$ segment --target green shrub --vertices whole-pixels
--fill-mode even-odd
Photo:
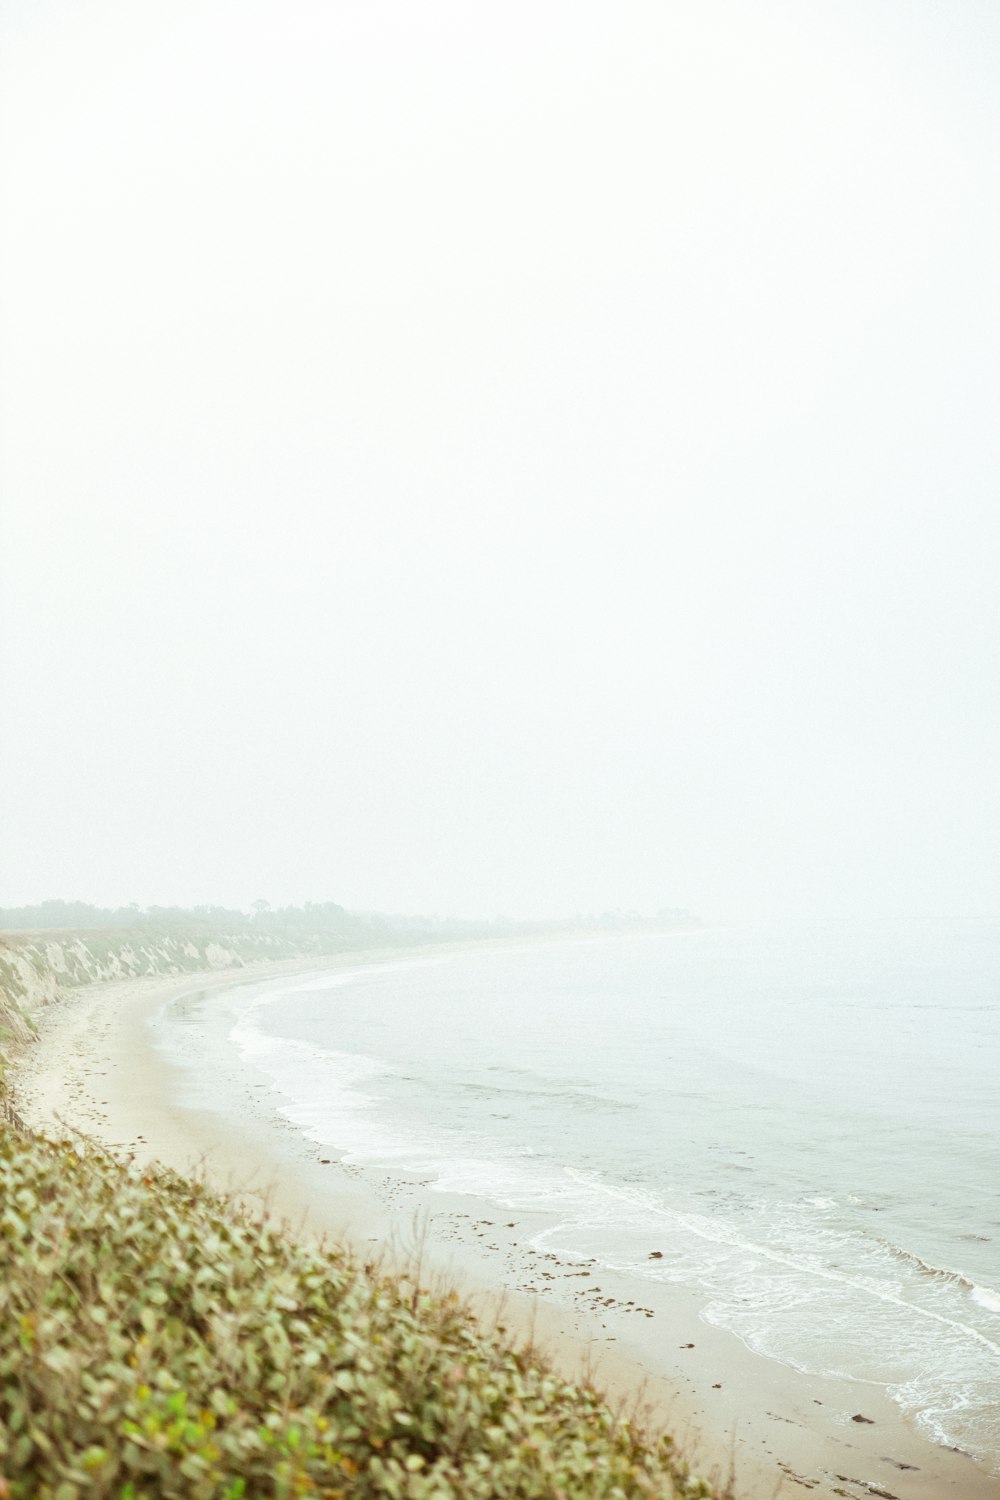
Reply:
[[[437,1297],[361,1268],[344,1252],[300,1245],[205,1188],[164,1171],[139,1173],[101,1154],[38,1140],[0,1126],[0,1495],[15,1500],[140,1500],[144,1497],[226,1500],[307,1496],[368,1500],[618,1500],[711,1493],[673,1461],[668,1443],[654,1450],[591,1389],[568,1384],[540,1363],[483,1335],[457,1298]]]

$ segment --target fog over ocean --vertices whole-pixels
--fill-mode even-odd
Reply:
[[[964,1448],[1000,1474],[1000,1039],[996,1003],[1000,922],[971,920],[716,929],[460,951],[245,987],[224,997],[228,1044],[277,1091],[279,1111],[301,1132],[350,1164],[384,1169],[512,1210],[545,1209],[556,1217],[538,1238],[538,1248],[586,1258],[635,1278],[637,1299],[650,1280],[682,1283],[701,1294],[703,1319],[737,1333],[752,1349],[805,1372],[845,1375],[882,1384],[929,1437]]]
[[[0,828],[0,906],[75,898],[108,906],[337,902],[352,910],[482,919],[685,907],[712,922],[1000,914],[999,619],[1000,319],[1000,6],[981,0],[839,0],[838,5],[714,0],[552,0],[547,4],[182,0],[149,5],[10,0],[0,17],[0,347]]]
[[[38,993],[87,974],[287,959],[363,942],[679,911],[698,914],[701,929],[437,950],[230,988],[171,1001],[153,984],[158,1045],[188,1072],[179,1093],[205,1107],[249,1174],[286,1157],[321,1195],[362,1179],[456,1230],[458,1194],[505,1213],[534,1256],[597,1261],[654,1343],[678,1305],[700,1308],[698,1357],[724,1349],[706,1380],[755,1451],[772,1453],[763,1386],[804,1388],[822,1371],[877,1383],[931,1439],[972,1453],[1000,1477],[1000,421],[1000,4],[995,0],[552,0],[477,7],[464,0],[88,0],[7,0],[0,15],[0,910],[29,931],[21,976]],[[89,1092],[123,1038],[136,1044],[121,1073],[144,1078],[146,985],[99,1024],[59,1086],[103,1130],[116,1107]],[[51,900],[76,913],[58,938],[34,930]],[[890,1487],[934,1488],[923,1442],[914,1466]],[[884,1425],[845,1430],[879,1443],[897,1413],[872,1387]],[[802,1450],[810,1468],[845,1450],[827,1434]]]

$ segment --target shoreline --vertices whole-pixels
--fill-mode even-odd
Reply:
[[[882,1496],[894,1500],[1000,1500],[1000,1483],[962,1454],[934,1445],[909,1426],[883,1389],[851,1381],[808,1376],[750,1352],[736,1337],[701,1320],[699,1299],[672,1286],[644,1294],[644,1306],[635,1305],[635,1283],[535,1247],[548,1226],[545,1215],[492,1211],[487,1201],[428,1190],[428,1183],[335,1162],[275,1112],[280,1100],[241,1062],[228,1078],[211,1074],[217,1095],[210,1110],[183,1101],[185,1073],[156,1046],[153,1025],[168,1003],[191,1005],[191,1047],[203,1048],[196,1015],[202,997],[294,974],[311,974],[434,952],[426,946],[250,966],[236,970],[110,982],[81,988],[41,1014],[38,1041],[19,1056],[12,1077],[17,1107],[31,1127],[58,1135],[59,1121],[142,1162],[157,1160],[184,1173],[201,1171],[214,1185],[271,1212],[295,1233],[330,1237],[399,1268],[419,1258],[424,1280],[459,1285],[487,1327],[499,1323],[515,1341],[534,1342],[568,1377],[592,1379],[612,1401],[644,1410],[650,1427],[669,1429],[697,1473],[724,1485],[732,1468],[739,1500],[765,1500],[807,1489],[817,1496]]]

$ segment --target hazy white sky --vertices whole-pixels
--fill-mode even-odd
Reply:
[[[818,912],[1000,912],[1000,9],[993,0],[636,0],[469,4],[469,0],[7,1],[0,22],[2,79],[0,903],[64,896],[106,903],[335,899],[355,908],[528,916],[681,903],[711,918]]]

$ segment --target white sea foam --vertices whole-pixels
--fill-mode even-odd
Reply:
[[[422,1175],[436,1191],[474,1195],[507,1208],[555,1215],[534,1236],[535,1247],[599,1262],[639,1281],[677,1282],[702,1291],[705,1318],[793,1368],[877,1381],[939,1441],[957,1443],[1000,1465],[1000,1294],[990,1286],[990,1227],[975,1212],[990,1201],[1000,1110],[961,1077],[977,1078],[992,1037],[985,1019],[950,1032],[946,1008],[921,1005],[924,1051],[901,1057],[864,1039],[879,1009],[870,997],[854,1005],[846,1027],[824,1001],[805,1016],[796,991],[784,1009],[773,999],[773,972],[734,1009],[728,995],[739,967],[727,958],[717,1001],[709,985],[704,1015],[687,997],[714,945],[685,945],[684,968],[650,971],[650,945],[620,946],[602,971],[600,944],[588,945],[562,1011],[551,990],[568,960],[566,950],[546,968],[546,949],[452,961],[440,958],[301,978],[233,1000],[230,1035],[242,1058],[269,1079],[280,1112],[312,1140],[354,1162]],[[932,1102],[909,1082],[953,1044],[959,1051]],[[952,1136],[965,1129],[967,1194],[953,1170]],[[600,1019],[607,994],[614,993],[617,1025],[610,1030]],[[713,1044],[720,1026],[733,1036],[720,1057]],[[676,989],[686,998],[681,1010],[663,1000]],[[810,1067],[818,1049],[825,1061],[822,1076]],[[783,1061],[776,1073],[770,1055],[780,1043]],[[906,1012],[897,995],[885,1011]],[[954,1094],[940,1092],[954,1075]]]

